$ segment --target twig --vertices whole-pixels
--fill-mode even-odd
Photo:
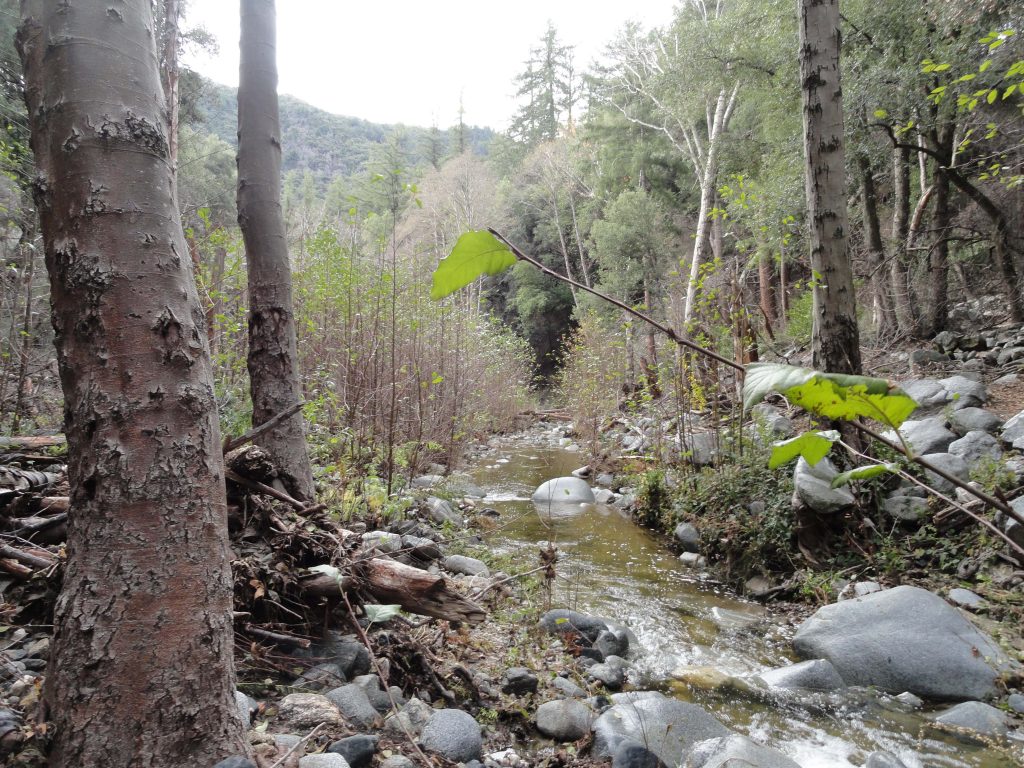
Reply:
[[[306,402],[299,402],[268,420],[237,437],[228,437],[224,440],[222,452],[226,453],[258,438],[298,412],[304,406]]]
[[[67,521],[68,512],[58,514],[35,523],[26,525],[12,532],[12,535],[22,537],[48,529]]]
[[[230,469],[225,469],[225,477],[230,480],[249,489],[271,497],[288,504],[299,511],[303,511],[308,509],[307,505],[303,502],[296,499],[285,493],[265,484],[245,477]]]
[[[308,649],[311,644],[310,640],[288,634],[279,633],[265,630],[247,623],[244,628],[250,634],[279,644],[295,646],[304,649]]]
[[[42,558],[23,551],[5,544],[0,544],[0,557],[6,558],[10,558],[26,565],[38,568],[48,568],[55,564],[55,560]]]
[[[324,722],[318,725],[308,734],[291,747],[283,756],[270,766],[270,768],[280,768],[294,752],[301,748],[321,730],[327,724]]]

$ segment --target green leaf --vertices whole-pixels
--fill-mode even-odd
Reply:
[[[791,439],[774,443],[769,461],[769,468],[774,469],[787,463],[801,456],[812,466],[816,464],[829,453],[834,442],[840,438],[839,433],[833,430],[821,432],[807,432]]]
[[[400,614],[401,606],[396,604],[382,605],[368,604],[364,604],[363,608],[370,623],[383,623]]]
[[[885,119],[889,113],[884,109],[878,109],[873,112],[875,118],[881,119]]]
[[[461,236],[450,254],[441,260],[433,275],[431,298],[437,300],[441,299],[470,284],[483,274],[493,275],[501,272],[516,263],[516,258],[509,249],[489,232],[485,230],[466,232]]]
[[[996,101],[998,94],[997,89],[990,89],[986,98],[987,98],[987,103],[992,104]]]
[[[818,416],[835,420],[852,420],[862,416],[897,429],[917,407],[917,403],[894,384],[886,380],[861,376],[822,373],[811,369],[772,363],[754,363],[747,366],[743,390],[744,409],[748,410],[772,391],[779,392],[791,402]]]
[[[862,466],[839,474],[832,480],[831,487],[836,488],[845,485],[854,480],[867,480],[885,473],[897,471],[898,465],[891,463]]]
[[[308,568],[309,572],[324,574],[333,577],[339,585],[339,588],[343,588],[343,579],[341,571],[332,565],[322,564]]]

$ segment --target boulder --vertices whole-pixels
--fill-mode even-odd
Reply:
[[[585,671],[588,677],[599,681],[611,690],[618,690],[622,688],[625,682],[627,662],[619,656],[609,654],[603,662],[591,666]]]
[[[908,691],[927,698],[954,700],[989,698],[996,693],[995,677],[1010,666],[1009,660],[997,645],[938,595],[916,587],[901,586],[822,607],[801,625],[793,640],[797,653],[806,658],[823,658],[830,661],[846,684],[876,687],[895,694]]]
[[[994,434],[1002,427],[1003,421],[998,415],[985,409],[976,407],[967,407],[953,412],[949,418],[949,427],[957,434],[962,436],[972,431],[981,431]]]
[[[775,440],[786,439],[794,436],[796,432],[793,422],[776,408],[766,403],[760,403],[751,408],[751,414],[755,421],[767,431],[771,439]]]
[[[733,734],[696,743],[684,764],[688,768],[731,768],[736,765],[746,768],[801,768],[798,764],[777,750],[760,745],[746,737],[739,734]]]
[[[900,435],[908,442],[916,453],[925,454],[945,452],[953,441],[957,439],[957,435],[945,428],[945,419],[939,417],[910,420],[903,423],[899,430]],[[895,432],[889,431],[882,435],[892,442],[898,443],[899,439]]]
[[[278,702],[278,710],[277,721],[282,730],[306,732],[313,729],[322,722],[326,722],[330,726],[343,726],[345,721],[337,707],[325,696],[317,694],[295,693],[286,696]]]
[[[921,457],[948,474],[964,482],[969,481],[969,466],[962,456],[944,452],[940,453],[925,454]],[[927,469],[925,473],[926,482],[931,486],[942,493],[949,494],[955,491],[956,486],[952,483]]]
[[[952,455],[960,456],[970,466],[986,460],[995,461],[999,459],[1002,453],[999,441],[989,433],[978,430],[969,432],[963,437],[951,443],[948,448],[948,452]]]
[[[505,671],[502,679],[501,690],[504,693],[514,695],[522,695],[534,693],[537,691],[539,683],[537,676],[527,669],[522,667],[512,667]]]
[[[1004,736],[1007,732],[1006,714],[1000,710],[988,704],[978,701],[966,701],[946,710],[934,717],[934,722],[952,730],[956,732],[961,729],[972,732],[969,734],[959,734],[971,741],[971,734],[993,737]]]
[[[802,456],[798,461],[794,473],[794,483],[796,495],[802,503],[812,510],[821,513],[834,513],[852,506],[856,500],[848,487],[831,488],[831,483],[838,473],[830,461],[826,457],[812,467]]]
[[[963,375],[956,375],[939,380],[947,392],[947,400],[954,410],[970,407],[982,406],[988,398],[984,384],[977,380]]]
[[[420,734],[424,727],[433,715],[434,711],[429,705],[414,697],[405,704],[399,712],[386,718],[384,726],[384,731],[396,738],[406,738],[406,732],[416,736]]]
[[[429,538],[406,534],[401,537],[402,547],[410,554],[421,560],[427,561],[431,561],[439,559],[443,556],[443,552],[438,544]]]
[[[557,741],[566,742],[575,741],[582,738],[588,734],[596,715],[592,708],[583,702],[576,700],[561,700],[547,702],[538,707],[535,717],[537,728],[542,734]]]
[[[341,755],[352,768],[368,768],[371,764],[373,757],[376,752],[379,739],[375,736],[359,734],[338,740],[330,744],[325,751],[329,753]]]
[[[610,504],[614,502],[616,495],[613,491],[605,488],[601,488],[594,491],[595,503],[602,504]]]
[[[594,754],[606,757],[613,756],[624,740],[642,744],[668,765],[679,765],[692,746],[700,741],[729,735],[729,730],[708,712],[698,705],[669,698],[657,692],[633,692],[611,696],[613,705],[597,718],[592,727],[594,738]]]
[[[291,684],[293,688],[313,692],[337,687],[347,682],[347,680],[341,665],[334,662],[326,662],[316,665],[307,670]]]
[[[690,523],[682,522],[677,525],[674,531],[674,536],[677,541],[685,552],[699,552],[701,540],[699,532],[695,526]]]
[[[928,503],[926,499],[920,497],[895,494],[886,498],[882,505],[885,512],[895,520],[902,522],[916,522],[926,515],[928,510]]]
[[[1024,449],[1024,410],[1017,414],[1006,421],[1001,430],[1001,437],[1002,441],[1016,449],[1020,450]]]
[[[461,515],[453,509],[450,503],[446,500],[435,497],[428,497],[426,501],[428,517],[439,525],[449,524],[459,527],[465,526],[465,522]]]
[[[719,452],[718,441],[715,433],[705,432],[692,433],[684,438],[682,450],[683,454],[692,465],[699,467],[711,466],[716,462]]]
[[[441,709],[435,711],[420,735],[420,744],[424,749],[436,753],[453,762],[466,762],[480,758],[482,754],[482,738],[479,726],[472,716],[462,710],[452,709]]]
[[[595,502],[595,498],[592,490],[585,480],[574,477],[560,477],[545,482],[536,489],[532,496],[532,501],[536,504],[558,503],[575,504]]]
[[[639,743],[627,740],[621,743],[612,757],[612,768],[668,768],[665,762],[643,745]]]
[[[955,604],[961,607],[970,609],[977,608],[984,605],[985,601],[982,597],[970,590],[962,588],[954,588],[948,591],[948,599]]]
[[[478,559],[461,555],[452,555],[445,558],[444,563],[445,569],[453,573],[462,574],[472,576],[490,576],[490,571],[487,565]]]
[[[556,676],[551,681],[551,686],[564,695],[573,698],[585,698],[589,695],[585,690],[570,680],[560,676]]]
[[[348,722],[356,726],[362,728],[372,727],[380,724],[380,715],[370,700],[364,688],[354,683],[351,683],[328,691],[325,695],[340,711]]]
[[[833,665],[825,659],[814,659],[783,667],[769,670],[758,675],[759,679],[771,688],[794,689],[825,692],[837,690],[845,687],[843,680]]]
[[[914,413],[921,413],[945,405],[947,393],[942,384],[933,379],[916,379],[904,382],[900,385],[901,389],[918,404],[918,410]]]
[[[601,619],[566,609],[552,609],[544,614],[538,623],[542,628],[551,633],[583,635],[590,643],[595,642],[600,633],[609,629],[608,625]]]
[[[402,543],[401,536],[385,531],[376,530],[362,534],[362,539],[364,547],[368,549],[376,549],[385,554],[392,554],[399,551],[402,547]]]

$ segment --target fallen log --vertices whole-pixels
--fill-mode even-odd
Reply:
[[[17,493],[32,491],[39,491],[46,488],[60,480],[60,475],[53,473],[22,469],[14,466],[0,466],[0,501]]]
[[[328,574],[320,574],[302,579],[301,588],[304,594],[314,597],[340,598],[342,593],[358,586],[364,589],[383,603],[400,605],[406,611],[454,622],[476,624],[486,620],[486,610],[450,588],[445,578],[385,557],[372,557],[352,564],[353,574],[343,575],[340,580]]]
[[[51,436],[22,436],[0,437],[0,449],[5,450],[37,450],[42,448],[66,446],[66,437],[63,435],[53,435]]]
[[[31,494],[21,496],[12,502],[7,511],[12,517],[30,517],[52,515],[67,513],[70,505],[70,499],[66,496],[40,496]]]
[[[62,542],[66,539],[67,531],[67,513],[62,513],[49,517],[30,517],[17,519],[21,526],[11,532],[12,536],[37,541],[44,544],[57,544]]]
[[[4,544],[0,543],[0,558],[6,558],[14,560],[27,566],[38,568],[47,568],[55,565],[57,561],[52,554],[44,550],[37,549],[31,552],[26,551]]]

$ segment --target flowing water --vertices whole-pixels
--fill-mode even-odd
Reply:
[[[550,432],[492,442],[470,474],[487,493],[485,504],[501,512],[501,525],[487,543],[497,550],[521,550],[535,555],[542,542],[553,542],[560,554],[552,604],[616,620],[628,626],[638,638],[640,649],[629,681],[636,687],[661,689],[674,696],[699,703],[732,728],[783,751],[804,768],[860,767],[871,750],[884,750],[899,756],[909,768],[955,767],[992,768],[1024,764],[1024,745],[1016,740],[1000,749],[965,744],[925,728],[927,712],[906,712],[893,698],[862,691],[844,695],[803,695],[788,702],[770,701],[729,688],[709,692],[708,686],[675,681],[671,674],[687,668],[690,680],[748,676],[795,661],[788,642],[795,627],[783,616],[772,616],[769,608],[741,600],[717,583],[682,565],[670,549],[614,507],[594,504],[539,511],[529,498],[542,481],[568,474],[582,463],[580,455],[554,443]]]

